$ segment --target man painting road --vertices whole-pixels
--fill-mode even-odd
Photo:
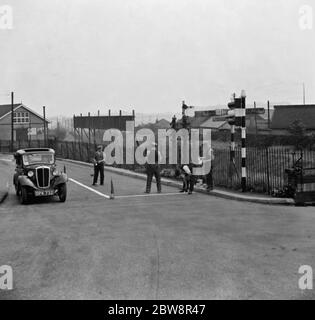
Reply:
[[[94,173],[93,186],[96,186],[97,184],[98,176],[100,173],[100,185],[104,185],[104,166],[105,162],[103,150],[101,145],[99,145],[95,154],[94,161]]]
[[[158,193],[161,193],[161,186],[160,167],[159,162],[160,162],[162,158],[161,154],[158,150],[156,143],[152,143],[152,147],[151,148],[147,153],[147,163],[146,167],[147,171],[147,178],[146,189],[145,193],[150,193],[151,189],[151,185],[153,176],[154,175],[156,180],[157,188]]]

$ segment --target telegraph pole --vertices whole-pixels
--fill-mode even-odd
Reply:
[[[43,106],[43,111],[44,125],[44,144],[46,147],[46,113],[45,106]]]
[[[13,152],[14,146],[14,92],[11,92],[11,140],[10,151]]]
[[[28,137],[28,145],[30,149],[31,146],[31,122],[29,119]]]
[[[267,103],[268,113],[268,129],[270,129],[270,102],[268,99]]]

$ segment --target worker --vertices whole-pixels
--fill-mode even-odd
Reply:
[[[193,174],[193,169],[194,167],[198,167],[200,165],[195,165],[191,163],[187,164],[185,164],[181,166],[181,172],[180,176],[182,177],[183,181],[183,186],[180,192],[188,192],[189,195],[192,194],[196,180],[194,175]]]
[[[200,158],[206,166],[206,168],[208,172],[205,173],[205,181],[207,186],[206,189],[209,193],[212,189],[213,190],[214,185],[213,180],[213,170],[214,156],[214,152],[209,142],[207,141],[205,142],[204,143],[204,148],[205,152],[203,157]]]
[[[100,185],[104,185],[104,170],[105,160],[103,151],[103,147],[100,145],[99,145],[96,152],[93,160],[94,164],[94,173],[93,186],[96,186],[97,184],[98,176],[100,173]]]
[[[157,187],[157,192],[161,194],[161,183],[160,168],[160,164],[162,157],[160,151],[158,151],[157,144],[153,142],[150,149],[147,151],[146,162],[146,170],[147,176],[146,189],[145,193],[150,193],[151,189],[152,180],[153,176],[155,176]]]
[[[180,192],[186,192],[190,195],[192,194],[194,190],[194,186],[196,183],[196,177],[197,177],[194,173],[194,168],[201,168],[203,165],[203,160],[200,158],[198,158],[198,163],[194,163],[191,159],[185,163],[181,165],[180,166],[176,171],[178,176],[179,175],[182,179],[183,183],[182,190],[181,188]]]
[[[188,188],[191,193],[193,189],[193,188],[190,182],[191,182],[190,178],[191,174],[191,170],[190,170],[188,165],[182,165],[180,168],[180,176],[183,182],[183,185],[181,190],[179,191],[182,192],[188,192]]]

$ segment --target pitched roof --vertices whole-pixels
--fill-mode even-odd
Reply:
[[[0,105],[0,118],[8,113],[12,112],[11,111],[11,104],[7,104],[5,105]],[[21,105],[22,104],[14,104],[13,107],[14,109]]]
[[[274,112],[271,123],[271,129],[288,129],[294,120],[301,120],[304,125],[305,125],[306,129],[315,129],[315,105],[279,105],[274,107]]]
[[[10,114],[11,114],[11,104],[9,105],[0,105],[0,119],[4,118],[5,117]],[[44,120],[43,116],[42,116],[24,105],[21,103],[17,104],[14,104],[13,107],[14,111],[15,111],[21,107],[22,107],[28,111],[29,112],[35,115],[43,120]],[[49,123],[49,120],[46,119],[46,122]]]
[[[205,116],[207,117],[189,117],[189,122],[192,128],[199,128],[201,124],[205,122],[208,118],[209,120],[209,116]]]
[[[222,127],[227,124],[227,121],[214,121],[213,118],[210,118],[204,122],[199,126],[203,128],[218,129]],[[229,124],[228,127],[230,127]]]
[[[163,128],[167,129],[170,128],[170,122],[165,119],[162,119],[158,121],[154,124],[157,128],[165,129]]]

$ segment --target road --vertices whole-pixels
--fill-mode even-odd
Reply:
[[[143,195],[144,181],[106,172],[104,185],[93,188],[106,196],[95,193],[83,186],[91,187],[91,168],[59,161],[60,168],[66,165],[68,176],[83,185],[68,181],[68,201],[60,204],[57,200],[42,200],[30,205],[19,205],[12,187],[7,199],[0,207],[0,265],[9,265],[13,267],[14,287],[12,291],[0,291],[0,299],[292,299],[315,298],[314,291],[303,291],[298,288],[298,268],[302,265],[315,266],[315,207],[303,208],[265,205],[233,201],[202,194],[182,195],[173,187],[164,187],[162,194]],[[11,182],[14,165],[3,154],[0,158],[0,177],[2,183]],[[114,182],[116,199],[112,200],[106,198],[110,191],[110,177]]]

